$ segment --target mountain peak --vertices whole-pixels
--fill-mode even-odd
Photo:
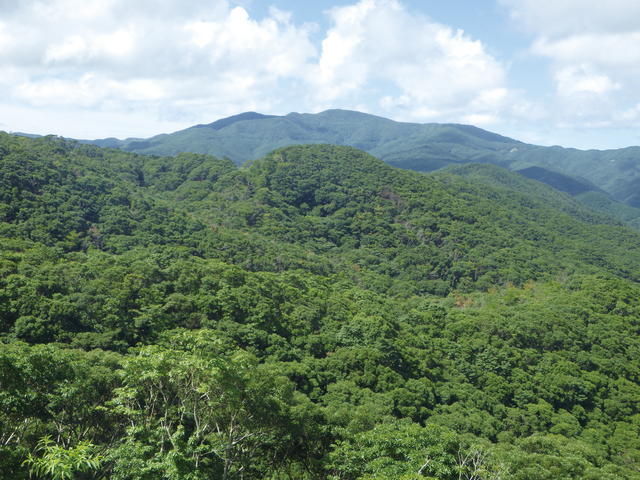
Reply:
[[[212,123],[203,125],[204,124],[197,125],[190,128],[209,128],[215,130],[220,130],[230,125],[239,121],[256,120],[260,120],[272,118],[277,117],[276,115],[266,115],[255,112],[245,112],[240,114],[221,119],[218,120]]]

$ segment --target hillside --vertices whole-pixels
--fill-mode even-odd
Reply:
[[[519,175],[482,164],[428,175],[396,169],[356,148],[326,145],[281,148],[244,167],[203,154],[181,153],[174,157],[156,157],[91,146],[52,137],[30,139],[0,134],[0,461],[4,479],[27,479],[26,459],[95,458],[97,477],[119,479],[205,478],[294,479],[420,478],[596,479],[640,479],[640,417],[639,394],[640,236],[609,215],[593,213],[567,195]]]
[[[612,203],[621,209],[620,214],[624,211],[636,212],[640,214],[640,210],[625,206],[614,202],[595,188],[586,192],[579,188],[574,191],[568,191],[553,186],[539,178],[537,167],[531,167],[528,172],[522,171],[509,171],[499,167],[478,163],[459,166],[448,166],[440,171],[458,175],[474,183],[479,183],[496,188],[505,188],[516,191],[543,204],[547,207],[570,216],[583,222],[594,224],[611,222],[611,216],[619,218],[614,212],[600,213]],[[602,205],[587,205],[586,202],[602,200]],[[621,220],[628,222],[636,218],[631,216]],[[568,181],[566,185],[575,185]],[[558,174],[561,178],[565,175]]]
[[[351,146],[366,151],[388,163],[404,162],[401,168],[407,168],[413,162],[417,162],[414,170],[431,171],[451,163],[467,163],[493,157],[497,161],[516,146],[525,145],[520,142],[470,126],[447,124],[420,124],[402,123],[359,112],[340,110],[330,110],[317,114],[305,114],[291,113],[285,116],[263,115],[249,112],[224,119],[205,125],[198,125],[175,133],[159,135],[145,140],[131,139],[114,144],[114,139],[92,141],[101,146],[117,146],[124,150],[139,153],[161,155],[175,155],[183,151],[209,154],[220,157],[227,156],[239,166],[246,161],[261,158],[274,149],[285,146],[301,144],[330,144]]]
[[[518,172],[527,177],[541,181],[586,201],[588,206],[619,217],[633,226],[640,215],[640,201],[637,193],[640,180],[640,146],[608,151],[583,151],[558,147],[543,147],[527,144],[468,125],[448,124],[418,124],[397,122],[380,117],[352,111],[329,110],[318,114],[304,114],[292,113],[285,116],[264,115],[249,112],[170,134],[159,135],[148,139],[130,139],[123,141],[112,139],[89,141],[100,146],[117,147],[127,151],[164,156],[185,152],[206,153],[220,158],[227,157],[239,166],[246,161],[261,158],[275,148],[299,144],[330,144],[351,146],[365,151],[393,166],[423,172],[429,172],[451,165],[462,165],[470,163],[487,163]],[[625,205],[634,209],[624,208],[615,204]]]

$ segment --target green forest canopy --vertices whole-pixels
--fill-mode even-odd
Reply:
[[[186,153],[162,158],[93,147],[52,137],[29,139],[0,134],[0,468],[5,478],[26,479],[34,465],[66,467],[99,465],[88,472],[74,471],[75,478],[145,479],[256,478],[511,478],[515,479],[640,478],[639,235],[608,216],[442,173],[429,176],[393,168],[354,148],[321,145],[287,147],[242,168],[210,156]]]
[[[253,112],[247,112],[204,125],[198,125],[170,134],[162,134],[146,139],[111,139],[82,141],[148,155],[177,155],[182,152],[202,153],[229,158],[237,164],[263,157],[275,149],[298,144],[330,144],[350,146],[363,150],[393,166],[423,172],[430,172],[447,166],[458,167],[471,163],[491,164],[515,171],[569,193],[591,208],[617,216],[637,229],[640,218],[640,197],[638,193],[640,182],[640,146],[613,150],[581,150],[556,146],[546,147],[528,144],[469,125],[432,123],[424,124],[397,122],[381,117],[354,111],[333,109],[315,114],[290,113],[284,116],[263,115]]]

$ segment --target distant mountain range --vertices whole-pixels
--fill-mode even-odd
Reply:
[[[450,166],[460,166],[471,163],[487,163],[517,172],[527,178],[537,180],[569,194],[591,208],[614,215],[638,228],[640,222],[640,147],[601,151],[595,150],[584,151],[556,146],[545,147],[528,144],[469,125],[403,123],[359,112],[343,110],[330,110],[317,114],[291,113],[285,116],[263,115],[252,111],[222,119],[206,125],[197,125],[175,133],[158,135],[147,139],[117,139],[87,140],[83,142],[139,153],[172,156],[184,151],[209,154],[221,158],[227,157],[239,166],[247,161],[261,158],[274,149],[295,144],[330,144],[351,146],[365,151],[393,166],[423,172],[429,172]]]

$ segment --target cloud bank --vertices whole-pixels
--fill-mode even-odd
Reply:
[[[432,21],[427,17],[404,9],[400,2],[392,0],[363,0],[354,5],[334,8],[329,13],[333,26],[322,43],[322,51],[318,64],[311,69],[313,76],[309,84],[315,85],[313,99],[315,103],[329,107],[340,101],[357,103],[359,95],[378,96],[376,104],[388,115],[414,121],[454,121],[484,124],[498,122],[502,116],[516,115],[523,104],[517,94],[506,87],[507,68],[486,52],[484,45],[478,40],[473,40],[460,31]],[[384,90],[393,90],[396,94],[389,94]]]
[[[328,108],[352,108],[414,121],[468,121],[491,124],[518,104],[517,95],[505,86],[507,68],[486,52],[483,43],[414,12],[407,12],[397,0],[365,0],[328,11],[332,26],[318,43],[311,40],[320,28],[314,24],[295,25],[290,14],[273,8],[267,17],[255,20],[244,8],[225,0],[181,2],[175,0],[130,2],[122,0],[26,0],[22,2],[0,1],[0,101],[16,111],[22,107],[42,111],[124,113],[141,118],[190,123],[208,121],[247,110],[286,113],[295,107],[300,111],[318,111]]]
[[[309,26],[294,27],[285,15],[274,10],[269,18],[258,21],[251,19],[243,8],[230,6],[227,2],[190,2],[187,7],[178,1],[148,2],[66,0],[36,1],[31,0],[11,9],[4,6],[0,34],[0,80],[5,101],[19,102],[36,107],[76,107],[115,111],[154,110],[170,119],[199,116],[210,112],[222,115],[244,109],[270,109],[277,97],[264,93],[277,91],[279,79],[298,77],[296,65],[305,63],[317,53],[309,39]]]

